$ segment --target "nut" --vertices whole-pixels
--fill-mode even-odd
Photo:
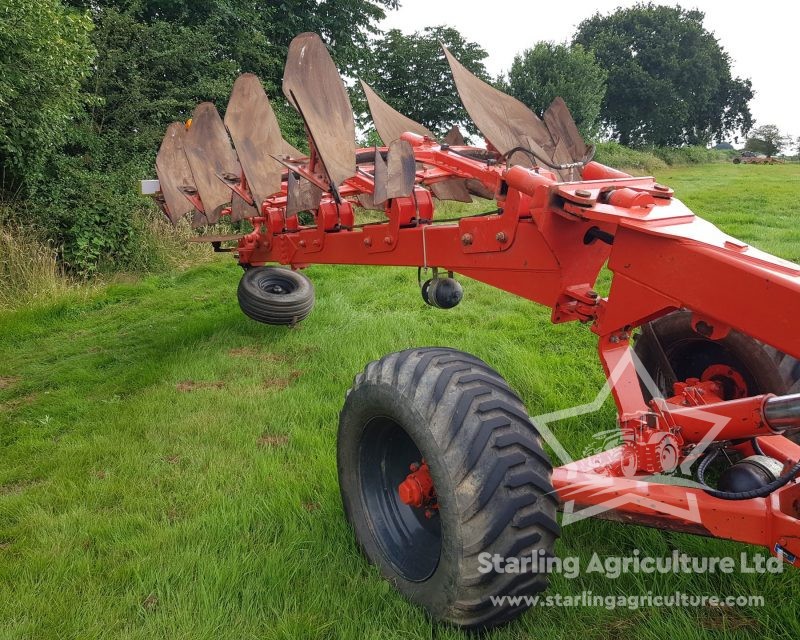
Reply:
[[[473,241],[473,237],[470,233],[466,233],[462,235],[461,239],[462,245],[467,246],[472,245]]]
[[[367,247],[373,246],[372,245],[372,239],[369,237],[367,237],[363,239],[363,244]]]
[[[388,245],[391,245],[392,243],[392,237],[390,236],[385,236],[384,239],[384,243]]]
[[[504,243],[507,241],[507,237],[505,233],[501,231],[496,234],[495,239],[500,243]]]
[[[575,195],[579,197],[586,198],[592,197],[591,196],[591,192],[588,190],[583,189],[579,189],[575,191]]]

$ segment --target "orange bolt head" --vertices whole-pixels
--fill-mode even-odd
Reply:
[[[412,507],[420,507],[423,503],[423,497],[420,485],[412,478],[406,478],[398,487],[398,494],[401,501],[405,504]]]

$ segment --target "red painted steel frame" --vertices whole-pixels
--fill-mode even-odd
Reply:
[[[691,309],[696,329],[718,339],[734,328],[800,359],[800,332],[795,331],[795,319],[800,317],[800,267],[746,245],[692,214],[668,189],[649,178],[635,178],[596,163],[586,165],[581,182],[559,183],[547,169],[510,168],[465,156],[466,148],[447,147],[407,132],[417,161],[429,168],[417,173],[417,181],[425,185],[453,177],[476,179],[495,193],[501,213],[467,218],[445,224],[432,224],[433,210],[428,191],[418,187],[414,197],[396,199],[386,204],[387,221],[354,228],[348,203],[338,204],[326,195],[313,227],[298,225],[296,218],[285,217],[286,191],[262,203],[263,217],[252,220],[256,230],[238,242],[239,262],[252,265],[276,262],[300,268],[312,263],[438,267],[467,276],[553,308],[552,322],[587,322],[599,337],[599,353],[618,411],[620,425],[627,444],[599,468],[591,459],[555,470],[554,483],[563,501],[574,501],[575,507],[595,509],[612,501],[615,507],[597,512],[596,516],[738,540],[800,555],[800,484],[790,483],[768,497],[734,502],[713,497],[703,491],[626,477],[625,456],[637,452],[636,475],[642,477],[662,469],[652,467],[651,435],[675,447],[682,462],[693,445],[708,437],[712,426],[689,412],[656,411],[644,401],[629,345],[632,328],[679,308]],[[782,460],[800,460],[800,447],[768,430],[759,414],[763,396],[738,405],[719,403],[715,410],[722,415],[738,415],[735,437],[759,436],[764,450]],[[339,187],[343,199],[374,190],[370,175],[360,174]],[[609,296],[603,299],[591,289],[605,263],[614,274]],[[717,433],[715,440],[733,438],[733,430]]]

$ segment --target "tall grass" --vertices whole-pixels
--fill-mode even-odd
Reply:
[[[0,228],[0,308],[18,307],[44,301],[61,294],[72,288],[72,283],[59,265],[55,248],[43,241],[35,232],[28,228],[3,224]]]
[[[4,208],[0,215],[0,309],[14,309],[45,302],[69,292],[89,292],[97,285],[125,277],[179,270],[213,259],[214,255],[208,244],[189,243],[188,239],[195,235],[186,219],[175,228],[160,217],[140,215],[134,226],[140,239],[134,253],[126,258],[125,268],[109,259],[99,264],[95,275],[88,277],[68,272],[61,263],[59,250],[36,229],[16,222],[19,216],[9,215],[9,208]]]
[[[126,260],[126,266],[122,268],[110,260],[103,261],[99,266],[100,276],[110,276],[121,271],[132,273],[156,273],[186,268],[211,259],[215,255],[208,244],[189,243],[189,239],[199,234],[191,228],[188,216],[184,218],[175,226],[171,225],[160,212],[153,210],[145,210],[135,212],[136,219],[133,226],[138,237],[138,241]],[[222,234],[236,232],[222,222],[213,232]]]

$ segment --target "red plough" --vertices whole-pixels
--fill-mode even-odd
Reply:
[[[353,117],[345,88],[321,39],[302,33],[291,45],[284,78],[284,94],[306,122],[310,151],[307,157],[286,143],[259,80],[250,74],[237,79],[223,122],[212,104],[199,105],[189,126],[171,124],[158,156],[159,201],[172,222],[191,212],[195,227],[217,222],[222,215],[251,223],[252,231],[236,237],[235,255],[245,270],[239,289],[240,306],[252,318],[277,325],[303,321],[313,306],[313,286],[298,270],[310,264],[408,265],[433,273],[421,288],[427,303],[447,309],[459,303],[462,291],[453,274],[470,277],[552,308],[553,323],[579,321],[598,336],[598,352],[617,408],[620,443],[605,453],[553,469],[541,442],[547,424],[533,424],[517,395],[495,371],[474,356],[446,348],[418,348],[384,356],[357,376],[340,415],[338,465],[344,508],[365,554],[411,600],[425,607],[435,618],[471,628],[493,626],[517,616],[525,604],[492,605],[491,596],[533,593],[546,587],[547,576],[531,571],[515,575],[479,572],[481,553],[514,557],[553,552],[560,505],[567,512],[741,541],[765,547],[791,564],[800,564],[800,447],[785,436],[800,428],[800,336],[794,323],[800,315],[800,267],[748,246],[693,214],[668,188],[647,177],[634,177],[592,161],[593,149],[584,143],[563,101],[557,98],[541,119],[525,106],[477,79],[445,50],[465,109],[485,138],[486,148],[466,145],[456,130],[441,142],[429,130],[395,111],[364,84],[373,120],[385,147],[357,150]],[[489,213],[437,221],[434,202],[444,199],[470,201],[473,195],[496,201]],[[593,287],[604,264],[614,273],[609,296],[599,296]],[[680,487],[659,477],[695,468],[697,481]],[[715,488],[705,483],[705,471],[723,459],[727,461]],[[357,223],[356,206],[383,212],[380,221]],[[218,249],[232,237],[208,237]],[[313,224],[301,224],[300,212],[310,212]]]

